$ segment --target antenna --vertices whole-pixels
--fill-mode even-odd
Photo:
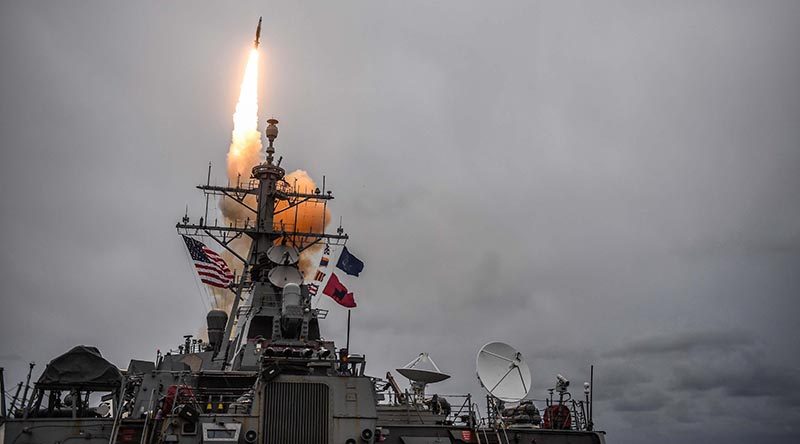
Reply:
[[[208,219],[209,196],[209,194],[204,192],[205,196],[205,204],[204,219],[207,223]],[[211,174],[212,164],[210,161],[208,165],[207,181],[206,186],[210,188],[210,178]],[[188,212],[188,207],[187,209],[187,214]],[[203,225],[202,222],[201,225]]]
[[[0,414],[3,418],[7,418],[6,401],[6,395],[4,377],[4,368],[0,366]]]
[[[299,259],[299,253],[297,249],[293,247],[281,244],[271,247],[267,252],[267,257],[272,262],[279,265],[292,265],[297,263]]]
[[[395,370],[413,382],[436,383],[450,378],[450,375],[442,373],[430,357],[428,353],[420,353],[419,356],[401,368]],[[434,370],[431,370],[419,368],[422,363],[428,363],[432,366]]]
[[[441,372],[428,353],[423,352],[416,358],[401,368],[396,369],[397,372],[411,381],[414,394],[418,397],[424,398],[425,386],[428,384],[440,382],[450,378],[450,375]],[[429,364],[432,369],[426,369],[421,367],[425,364]]]
[[[482,347],[478,353],[476,359],[477,375],[482,386],[494,397],[503,401],[512,402],[518,402],[528,394],[531,386],[531,375],[530,370],[521,353],[511,346],[501,342],[490,342]]]
[[[299,270],[296,267],[288,265],[281,265],[274,268],[269,272],[268,277],[269,281],[274,285],[280,288],[282,288],[290,283],[299,285],[302,284],[303,277]]]

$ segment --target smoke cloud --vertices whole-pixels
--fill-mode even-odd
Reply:
[[[322,233],[332,217],[330,212],[324,204],[317,201],[310,200],[301,203],[288,210],[289,203],[284,200],[278,203],[274,220],[277,225],[283,224],[287,229],[307,233]],[[298,169],[286,175],[285,179],[298,193],[312,193],[317,188],[316,184],[306,171]],[[306,275],[313,273],[314,265],[313,257],[320,251],[324,244],[320,242],[306,248],[300,255],[300,269]],[[293,240],[296,246],[306,246],[315,241],[316,237],[300,237]],[[279,238],[278,242],[283,241]]]

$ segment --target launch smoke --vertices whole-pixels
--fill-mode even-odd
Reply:
[[[283,212],[288,206],[287,201],[280,201],[276,208],[276,214],[274,221],[276,225],[282,224],[288,228],[293,228],[293,231],[308,233],[322,233],[331,219],[330,211],[321,203],[316,201],[305,201]],[[298,169],[286,175],[285,179],[297,192],[306,193],[313,193],[317,186],[306,171]],[[314,272],[315,266],[312,259],[319,250],[325,245],[321,242],[304,249],[300,256],[300,268],[306,276]],[[307,237],[294,239],[295,243],[305,246],[315,241],[315,237]]]

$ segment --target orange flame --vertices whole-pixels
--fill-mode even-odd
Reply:
[[[310,200],[299,204],[292,208],[287,210],[288,202],[279,200],[275,210],[274,223],[278,225],[283,224],[287,229],[292,228],[297,232],[314,233],[322,233],[331,219],[330,211],[320,202]],[[306,171],[298,169],[286,175],[285,179],[298,193],[312,193],[317,186]],[[300,257],[300,267],[306,276],[314,272],[314,264],[310,258],[322,248],[323,243],[317,243],[305,249]],[[295,239],[296,242],[306,245],[313,241],[313,237]]]
[[[263,161],[262,147],[260,133],[258,129],[258,70],[259,52],[253,48],[250,54],[241,86],[239,98],[233,118],[234,127],[232,133],[232,140],[228,155],[228,176],[234,184],[241,177],[244,182],[249,179],[252,167]]]

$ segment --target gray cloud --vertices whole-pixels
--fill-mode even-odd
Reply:
[[[667,406],[672,399],[666,394],[657,390],[652,390],[648,391],[627,391],[620,397],[612,401],[612,406],[616,411],[625,412],[635,412],[637,413],[658,411]]]
[[[765,356],[749,351],[727,359],[723,359],[716,353],[706,356],[707,361],[703,365],[680,363],[674,367],[672,389],[694,392],[721,389],[728,395],[738,397],[769,397],[778,399],[787,404],[795,404],[800,394],[800,368],[791,368],[765,361]]]
[[[752,337],[743,331],[731,331],[699,332],[685,332],[670,336],[655,336],[634,341],[629,344],[609,352],[608,356],[618,356],[622,357],[636,355],[675,353],[685,353],[704,348],[716,350],[738,349],[746,345],[752,344]]]
[[[612,360],[600,367],[603,371],[596,380],[596,387],[606,393],[614,393],[610,400],[611,409],[628,414],[627,419],[633,424],[643,421],[655,421],[665,426],[692,427],[696,424],[707,424],[711,417],[719,425],[742,423],[778,427],[788,418],[798,418],[800,371],[763,352],[764,344],[739,330],[726,332],[681,332],[670,335],[655,336],[635,341],[606,353]],[[764,404],[773,406],[765,411],[754,411],[753,405]],[[779,418],[773,415],[781,409]],[[649,369],[645,375],[640,369]]]

